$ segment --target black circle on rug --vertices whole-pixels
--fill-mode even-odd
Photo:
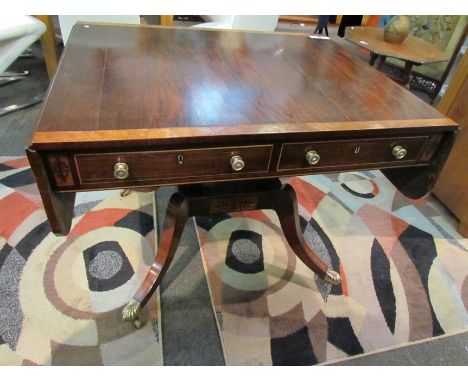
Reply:
[[[89,287],[93,291],[106,291],[115,289],[125,284],[131,278],[134,273],[133,269],[120,245],[117,241],[104,241],[95,244],[85,249],[83,253]]]

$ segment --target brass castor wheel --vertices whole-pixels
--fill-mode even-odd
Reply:
[[[124,189],[123,191],[122,189],[120,193],[121,197],[125,197],[129,195],[132,191],[129,189]]]
[[[339,285],[341,282],[341,278],[339,274],[339,273],[336,272],[330,269],[329,269],[326,274],[324,278],[324,280],[333,285]]]
[[[143,325],[142,321],[138,318],[133,321],[133,322],[135,329],[139,330]]]

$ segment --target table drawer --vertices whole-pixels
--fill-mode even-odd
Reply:
[[[82,184],[88,183],[146,181],[156,179],[187,178],[196,178],[202,176],[242,174],[264,172],[268,171],[272,150],[272,145],[252,146],[171,150],[157,151],[127,152],[120,152],[101,154],[75,154],[75,160],[79,179]],[[118,162],[123,165],[119,167],[120,173],[116,173]],[[233,166],[243,167],[243,168],[234,171]],[[237,156],[237,162],[233,164],[232,158]]]
[[[283,144],[280,156],[278,167],[279,171],[284,170],[346,166],[402,162],[417,161],[428,138],[427,136],[419,137],[404,137],[330,141]]]

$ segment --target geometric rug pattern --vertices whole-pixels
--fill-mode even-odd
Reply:
[[[131,298],[145,276],[154,256],[153,193],[131,193],[123,199],[118,191],[78,193],[75,205],[75,215],[70,233],[62,238],[51,233],[33,176],[26,157],[0,157],[0,365],[163,365],[159,301],[158,292],[153,296],[142,313],[145,325],[139,330],[121,320],[121,309]]]
[[[342,285],[333,286],[321,280],[296,257],[285,240],[275,213],[271,210],[242,212],[195,218],[201,252],[227,365],[310,365],[334,361],[353,356],[402,346],[412,342],[462,331],[468,329],[468,240],[462,238],[454,229],[455,225],[446,210],[431,196],[416,200],[405,198],[378,170],[291,178],[284,180],[293,186],[298,197],[301,226],[307,244],[329,265],[341,275]]]

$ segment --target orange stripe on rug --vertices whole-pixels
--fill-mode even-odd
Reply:
[[[0,209],[2,217],[2,222],[0,225],[0,235],[8,240],[11,235],[22,222],[32,213],[39,208],[33,202],[17,192],[13,193],[8,195],[4,198],[0,200]]]
[[[29,163],[27,157],[22,157],[20,158],[4,162],[2,162],[2,164],[7,166],[19,169],[20,168],[25,167],[29,167]]]
[[[294,188],[298,199],[298,203],[300,204],[311,214],[326,194],[314,186],[298,177],[294,177],[291,181],[287,182]]]
[[[68,236],[77,235],[83,235],[93,230],[103,227],[113,226],[116,222],[134,210],[127,209],[108,208],[101,210],[87,212],[86,214],[77,224],[70,232]]]
[[[388,257],[390,256],[393,250],[394,245],[398,241],[401,234],[409,225],[409,224],[388,212],[383,210],[380,208],[370,204],[366,204],[358,210],[357,214],[366,225],[370,231],[378,240]]]

